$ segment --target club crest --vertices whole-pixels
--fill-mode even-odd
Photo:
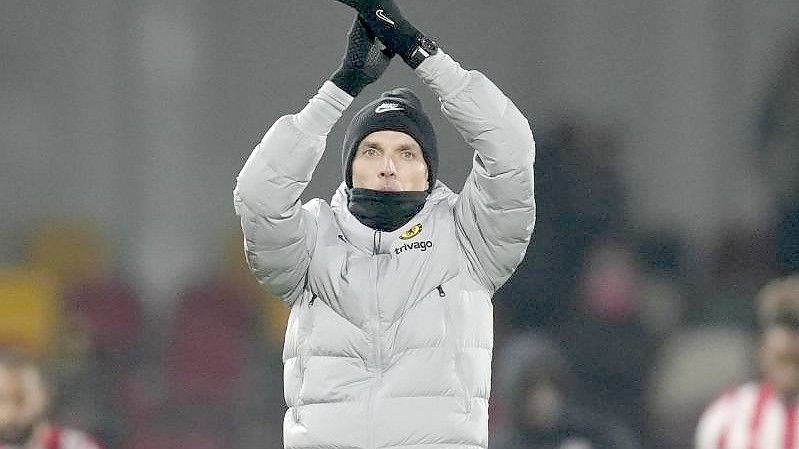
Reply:
[[[422,227],[421,223],[415,225],[406,231],[401,234],[399,238],[402,240],[406,240],[410,239],[414,237],[420,233],[422,229]]]

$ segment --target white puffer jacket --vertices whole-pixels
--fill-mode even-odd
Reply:
[[[258,279],[280,295],[291,308],[284,350],[284,389],[288,409],[284,422],[285,448],[437,448],[487,448],[493,330],[492,294],[507,280],[524,255],[536,219],[533,192],[534,139],[528,123],[512,102],[479,71],[466,71],[441,50],[416,68],[417,75],[440,97],[442,111],[475,151],[473,167],[460,195],[438,182],[422,210],[405,226],[393,232],[379,232],[364,226],[348,211],[343,183],[329,204],[316,198],[302,206],[299,200],[325,147],[326,136],[353,98],[328,81],[300,113],[282,117],[270,128],[241,171],[234,195],[236,210],[241,219],[248,261]]]

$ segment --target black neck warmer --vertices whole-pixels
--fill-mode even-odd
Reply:
[[[420,191],[386,192],[361,188],[353,188],[348,190],[348,209],[361,223],[373,229],[385,232],[392,232],[405,224],[424,207],[428,192]]]

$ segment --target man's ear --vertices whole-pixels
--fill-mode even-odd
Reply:
[[[425,173],[426,185],[425,190],[428,191],[431,189],[429,177],[429,168],[427,165],[427,163],[425,163]]]

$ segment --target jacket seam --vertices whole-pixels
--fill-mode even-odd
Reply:
[[[352,399],[335,400],[325,401],[304,402],[301,404],[296,404],[290,407],[292,408],[300,408],[313,405],[330,404],[343,403],[358,402],[360,399],[354,398]]]
[[[396,352],[392,353],[392,356],[398,356],[407,353],[407,352],[418,351],[426,349],[439,349],[437,350],[443,349],[447,349],[447,345],[443,344],[439,346],[423,346],[406,348]]]
[[[418,446],[444,446],[463,447],[482,448],[484,449],[488,447],[483,445],[478,444],[474,444],[450,443],[416,443],[418,444],[402,445],[393,445],[381,446],[376,449],[399,448],[408,447],[410,448]]]
[[[310,353],[309,355],[308,353],[308,358],[315,357],[336,358],[342,358],[355,359],[362,360],[363,358],[359,356],[340,355],[336,354],[328,354]]]
[[[431,394],[429,395],[412,395],[390,396],[384,396],[383,399],[402,399],[423,398],[444,398],[449,399],[454,398],[458,398],[462,397],[458,394]]]

